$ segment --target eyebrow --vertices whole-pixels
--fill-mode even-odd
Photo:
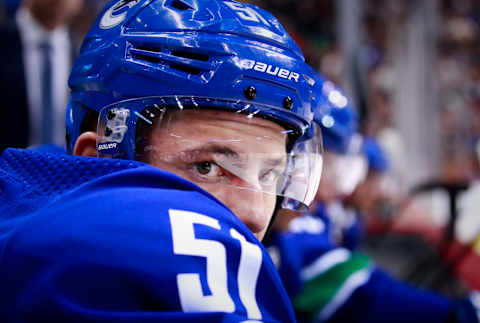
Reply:
[[[227,157],[239,160],[241,154],[230,148],[224,145],[214,144],[208,144],[208,145],[188,150],[182,151],[182,153],[191,156],[197,154],[217,154],[227,156]],[[264,160],[265,164],[271,167],[275,167],[279,166],[286,167],[286,162],[284,158],[269,158]]]
[[[195,148],[190,150],[182,151],[182,153],[192,155],[200,153],[207,153],[220,154],[237,159],[241,158],[237,152],[226,146],[217,144],[208,144],[210,145],[203,146],[199,148]]]
[[[273,159],[274,158],[265,160],[265,163],[270,166],[273,167],[281,166],[286,167],[286,163],[285,159],[281,158],[277,158]]]

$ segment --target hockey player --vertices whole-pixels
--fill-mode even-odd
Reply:
[[[355,110],[344,94],[333,83],[326,80],[321,80],[316,84],[321,84],[319,104],[330,106],[330,111],[324,112],[325,108],[321,108],[316,119],[324,131],[323,141],[325,152],[325,167],[313,208],[315,215],[327,223],[331,238],[335,243],[354,249],[357,243],[356,235],[361,235],[358,225],[358,218],[355,210],[345,208],[344,199],[350,196],[360,182],[364,180],[367,173],[368,163],[363,150],[363,137],[358,131],[358,118]]]
[[[294,305],[298,320],[302,322],[349,322],[353,323],[408,322],[430,323],[445,322],[467,322],[478,323],[479,294],[473,292],[469,298],[454,300],[431,292],[420,290],[398,281],[379,268],[365,255],[340,247],[331,234],[332,224],[324,201],[317,201],[318,205],[314,215],[306,214],[292,218],[287,225],[285,219],[276,223],[274,232],[269,238],[267,243],[268,249],[279,270],[282,280]],[[324,80],[316,81],[317,108],[319,112],[317,120],[321,126],[326,152],[332,150],[344,156],[355,132],[357,119],[353,117],[355,112],[344,110],[353,108],[337,88],[332,96],[330,89],[325,97],[321,97],[325,87],[332,89],[332,84]],[[337,187],[352,187],[352,185],[341,185],[330,189],[342,192]],[[327,102],[332,110],[339,109],[343,112],[329,111],[325,106]],[[326,173],[331,165],[327,163],[325,167]],[[334,186],[339,180],[330,182]],[[348,178],[354,179],[355,175]]]
[[[362,136],[361,150],[364,155],[368,165],[366,175],[358,184],[354,189],[342,202],[344,211],[347,216],[343,223],[341,230],[341,241],[343,246],[353,251],[361,244],[365,237],[366,225],[367,221],[366,216],[370,218],[374,215],[388,217],[395,208],[391,192],[388,172],[389,166],[388,158],[375,138],[368,136]]]
[[[313,75],[297,46],[274,17],[254,6],[231,1],[207,0],[116,0],[107,4],[84,41],[69,80],[72,94],[66,117],[68,150],[73,156],[7,149],[0,158],[0,322],[260,322],[295,321],[291,305],[273,265],[260,242],[276,209],[282,206],[308,205],[316,194],[321,168],[321,141],[311,107]]]

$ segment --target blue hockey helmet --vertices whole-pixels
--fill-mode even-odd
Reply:
[[[384,151],[380,145],[375,138],[369,136],[364,138],[363,149],[368,162],[368,166],[369,170],[381,173],[385,173],[389,168],[389,164],[388,159]]]
[[[228,111],[275,122],[284,128],[289,138],[287,150],[289,157],[288,172],[275,192],[280,195],[288,195],[308,205],[315,194],[321,170],[321,141],[313,121],[312,98],[313,75],[298,47],[277,20],[269,13],[255,6],[234,1],[206,0],[116,0],[108,3],[83,42],[80,54],[73,66],[69,81],[72,92],[66,117],[67,129],[67,150],[72,153],[88,111],[99,113],[97,133],[97,151],[100,156],[141,160],[146,148],[151,149],[138,127],[159,124],[151,120],[164,115],[165,111],[201,109]]]
[[[324,148],[329,151],[335,152],[341,154],[346,154],[349,149],[350,141],[358,131],[358,118],[355,107],[349,98],[344,94],[342,90],[329,81],[318,75],[316,84],[317,92],[315,115],[316,122],[321,126],[323,139]]]
[[[361,181],[365,178],[367,170],[367,163],[362,149],[363,141],[363,137],[358,131],[358,118],[355,108],[352,103],[343,92],[343,91],[322,76],[317,74],[315,78],[316,81],[314,87],[315,97],[314,102],[315,120],[321,128],[324,149],[328,153],[325,159],[326,164],[325,169],[324,178],[328,180],[335,190],[341,197],[350,194]]]

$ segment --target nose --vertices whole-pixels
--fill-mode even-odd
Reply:
[[[258,238],[262,238],[263,233],[266,229],[274,210],[275,201],[275,197],[262,192],[260,189],[252,187],[251,185],[243,185],[241,186],[232,186],[231,191],[227,196],[225,203],[231,210]],[[273,206],[271,201],[273,198]]]

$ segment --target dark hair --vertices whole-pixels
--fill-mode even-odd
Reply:
[[[99,114],[97,111],[90,109],[89,108],[80,126],[80,133],[89,132],[87,131],[92,131],[96,132],[97,130],[97,125]]]
[[[99,114],[97,111],[91,109],[87,109],[87,112],[80,126],[80,134],[84,133],[85,132],[92,131],[96,132],[97,130],[97,125]],[[70,135],[67,130],[67,132],[65,136],[65,138],[67,146],[69,145],[70,141],[71,140]]]

